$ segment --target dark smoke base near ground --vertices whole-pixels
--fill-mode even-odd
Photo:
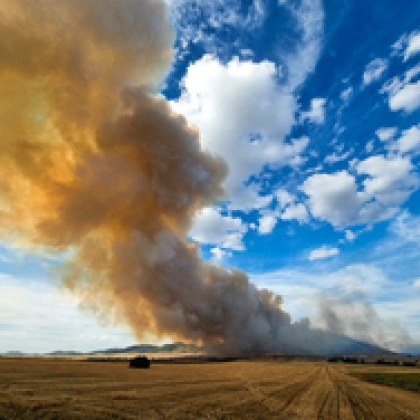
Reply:
[[[96,363],[62,360],[20,358],[22,359],[0,358],[0,418],[17,418],[22,419],[45,418],[69,419],[76,418],[125,418],[129,419],[182,418],[215,418],[235,419],[239,418],[278,419],[359,419],[363,418],[398,419],[418,419],[420,415],[420,400],[417,393],[371,384],[357,379],[353,374],[376,372],[408,373],[411,368],[331,364],[319,361],[240,361],[228,363],[174,364],[152,365],[151,369],[139,371],[131,369],[124,363]]]

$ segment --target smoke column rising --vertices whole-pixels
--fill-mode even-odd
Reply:
[[[0,124],[1,128],[0,181],[0,231],[2,237],[26,247],[46,247],[60,251],[67,250],[72,255],[59,270],[63,284],[79,298],[82,306],[94,311],[101,317],[127,323],[140,339],[145,332],[203,343],[211,351],[227,354],[268,351],[323,351],[335,339],[310,329],[307,323],[291,324],[289,315],[281,309],[281,298],[266,290],[258,290],[243,272],[226,269],[200,260],[197,246],[186,239],[194,212],[222,196],[220,185],[226,173],[223,161],[201,150],[197,133],[190,128],[182,117],[173,114],[164,99],[152,92],[171,60],[171,31],[167,22],[163,3],[153,0],[60,0],[11,0],[0,3]]]

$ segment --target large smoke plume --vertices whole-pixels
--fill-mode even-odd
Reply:
[[[164,5],[156,0],[36,0],[11,0],[0,2],[0,122],[1,126],[0,183],[0,228],[2,237],[28,247],[44,247],[67,252],[68,261],[59,269],[63,284],[78,296],[83,306],[95,311],[100,316],[129,324],[140,339],[145,332],[203,343],[209,350],[230,353],[273,351],[326,351],[329,345],[337,346],[344,339],[311,330],[307,323],[291,324],[289,315],[281,309],[281,298],[266,290],[258,290],[243,272],[223,268],[200,260],[197,246],[186,239],[195,211],[223,196],[220,186],[226,171],[223,161],[201,150],[198,136],[181,117],[173,114],[165,101],[153,92],[171,58],[171,33],[165,15]]]

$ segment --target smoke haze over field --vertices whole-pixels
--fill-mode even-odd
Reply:
[[[339,334],[343,334],[364,342],[373,343],[395,351],[401,351],[402,343],[412,344],[412,339],[406,330],[394,319],[382,319],[377,312],[372,304],[366,298],[363,293],[352,293],[342,296],[331,297],[321,296],[318,303],[320,323],[324,329]]]
[[[152,0],[130,0],[119,2],[109,0],[69,1],[40,0],[36,2],[12,0],[0,4],[0,90],[2,98],[0,117],[2,130],[0,164],[0,227],[2,237],[26,247],[49,247],[72,255],[60,269],[63,284],[79,298],[82,306],[95,311],[100,317],[128,323],[139,338],[146,332],[204,343],[211,350],[226,354],[263,351],[324,352],[346,343],[342,338],[310,329],[307,321],[292,325],[289,315],[281,309],[282,298],[266,290],[258,290],[243,272],[224,268],[200,259],[198,247],[187,240],[193,214],[224,195],[220,186],[227,170],[222,160],[201,150],[197,132],[190,128],[184,118],[173,114],[165,100],[152,91],[171,59],[171,31],[166,19],[163,3]]]

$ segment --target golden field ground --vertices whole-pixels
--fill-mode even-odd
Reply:
[[[153,364],[149,370],[129,369],[127,363],[117,362],[91,362],[76,360],[29,358],[0,358],[0,419],[79,418],[87,419],[92,418],[142,418],[146,419],[161,418],[197,418],[244,419],[248,418],[305,419],[420,419],[420,394],[365,382],[350,374],[368,372],[420,372],[415,368],[392,367],[369,365],[328,364],[324,362],[285,361],[241,361],[217,363],[179,364]]]

